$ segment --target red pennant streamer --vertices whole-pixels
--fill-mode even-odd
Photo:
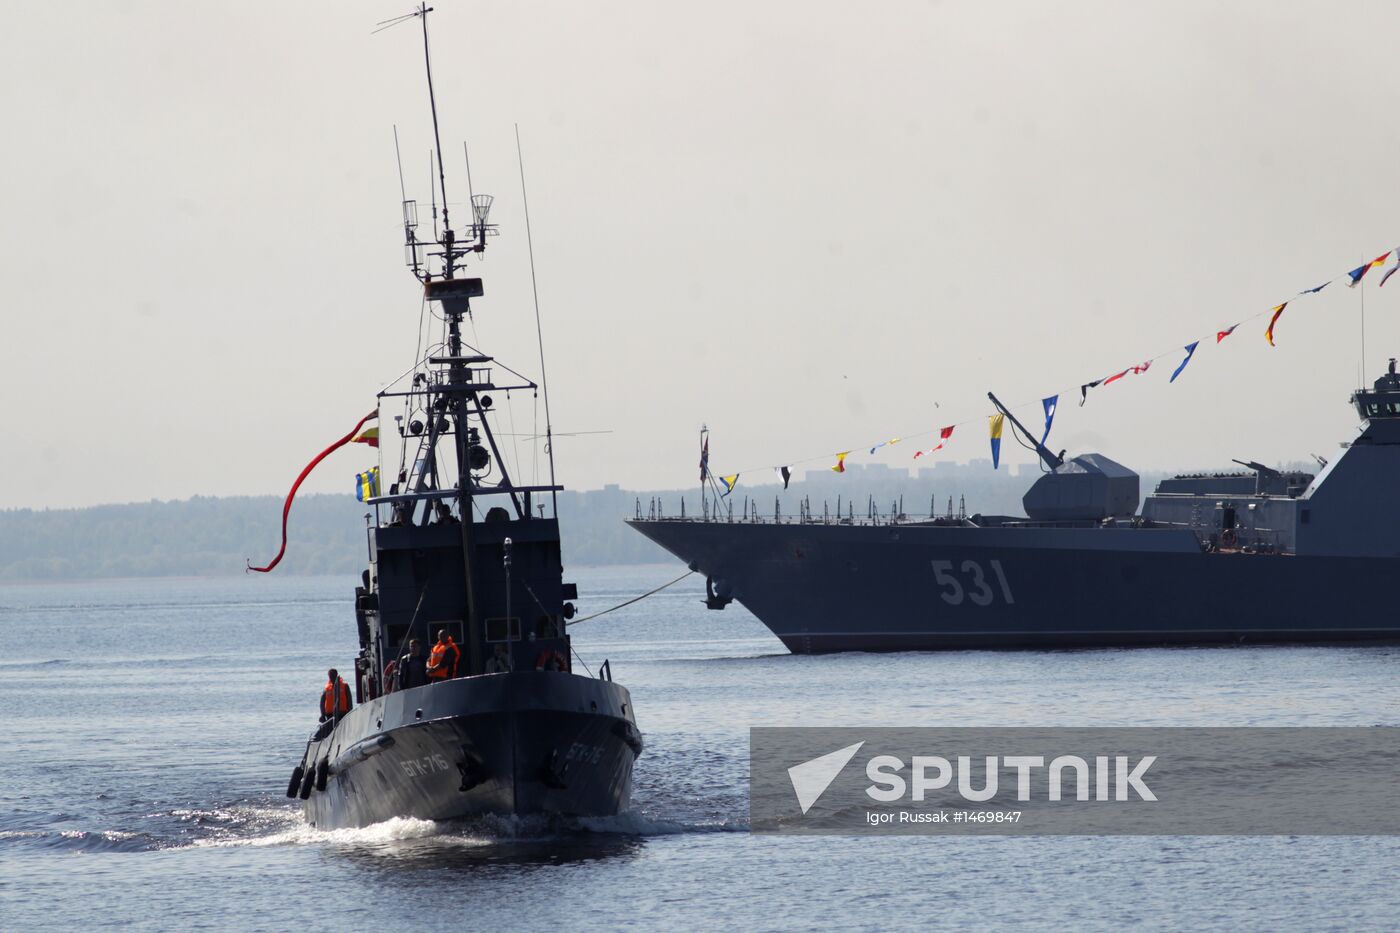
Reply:
[[[1129,373],[1140,374],[1148,370],[1152,361],[1150,360],[1141,364],[1130,367],[1118,373],[1108,377],[1102,380],[1102,385],[1106,386],[1124,377]]]
[[[1275,345],[1273,337],[1275,326],[1279,318],[1289,303],[1285,302],[1273,308],[1273,314],[1270,321],[1265,335],[1268,342],[1271,347]]]
[[[293,484],[285,501],[282,516],[282,538],[280,550],[268,565],[254,568],[248,560],[247,572],[268,573],[276,567],[284,555],[287,545],[287,524],[289,511],[295,496],[302,482],[323,459],[336,450],[352,441],[367,421],[377,418],[377,411],[372,411],[358,422],[350,432],[317,455],[301,472]]]
[[[955,425],[942,428],[940,431],[940,443],[929,450],[919,451],[914,454],[914,459],[918,459],[919,457],[933,453],[943,448],[953,432]]]

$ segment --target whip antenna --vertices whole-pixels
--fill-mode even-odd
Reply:
[[[424,3],[414,15],[419,16],[422,22],[426,71],[434,133],[440,191],[443,203],[443,228],[450,231],[450,224],[448,220],[448,203],[445,188],[445,176],[441,154],[441,146],[432,75],[427,23],[426,15],[433,10]],[[450,276],[450,255],[449,258],[448,278]]]
[[[523,161],[523,155],[518,124],[514,124],[522,192],[522,199],[527,237],[527,246],[530,265],[532,289],[537,329],[537,338],[541,369],[541,380],[546,418],[546,450],[549,459],[550,477],[550,487],[555,486],[555,476],[554,457],[552,445],[552,425],[550,410],[547,375],[543,345],[537,283]],[[551,500],[554,507],[554,515],[557,520],[557,492],[551,490]]]
[[[407,201],[400,148],[396,124],[393,124],[393,131],[396,159],[401,190],[401,201]]]
[[[470,167],[469,153],[466,141],[464,139],[463,143],[464,159],[469,190],[469,198],[474,201],[474,192]]]
[[[407,199],[397,127],[395,124],[393,130],[396,159],[401,190],[401,205],[405,235],[405,254],[406,264],[410,266],[416,276],[421,278],[418,245],[416,238],[417,218],[417,208],[416,201]]]

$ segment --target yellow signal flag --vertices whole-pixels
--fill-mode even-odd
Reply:
[[[994,469],[999,469],[999,456],[1004,423],[1004,415],[999,413],[989,417],[990,442]]]

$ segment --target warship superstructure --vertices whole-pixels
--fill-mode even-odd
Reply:
[[[1317,473],[1283,472],[1246,460],[1240,472],[1178,476],[1162,481],[1140,506],[1139,475],[1099,453],[1064,458],[1051,452],[989,395],[1038,455],[1046,471],[1022,498],[1026,516],[953,515],[922,521],[813,517],[735,522],[708,510],[698,518],[638,518],[628,523],[707,578],[707,606],[717,610],[738,599],[795,653],[970,648],[978,649],[1233,643],[1400,642],[1400,617],[1390,612],[1400,557],[1400,380],[1393,358],[1386,373],[1350,398],[1361,420],[1360,433]]]
[[[608,816],[629,803],[633,765],[643,746],[628,691],[612,681],[611,665],[604,661],[596,676],[576,671],[566,620],[573,616],[577,588],[563,579],[551,452],[548,484],[526,485],[512,480],[492,429],[495,394],[536,391],[537,385],[463,341],[462,325],[484,293],[483,280],[462,275],[466,260],[483,253],[496,228],[488,222],[492,198],[472,193],[470,226],[460,239],[450,224],[446,184],[438,161],[441,208],[430,235],[420,233],[415,201],[403,202],[407,261],[443,328],[442,342],[378,397],[381,425],[394,413],[397,429],[384,435],[404,445],[403,465],[386,490],[369,489],[368,567],[354,596],[360,650],[344,680],[354,685],[357,703],[342,719],[329,719],[313,734],[288,786],[288,796],[303,798],[307,821],[319,828],[362,826],[397,816],[441,820],[482,814]],[[415,686],[399,671],[414,639],[427,649],[445,629],[461,652],[452,675]],[[411,14],[422,19],[427,60],[426,6]]]

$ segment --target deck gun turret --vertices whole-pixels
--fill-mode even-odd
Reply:
[[[1066,460],[1062,454],[1054,454],[1033,436],[990,391],[987,395],[996,408],[1011,422],[1013,429],[1034,449],[1048,471],[1030,487],[1021,501],[1029,519],[1036,522],[1098,522],[1111,518],[1129,519],[1136,515],[1140,499],[1139,477],[1137,473],[1098,453],[1083,454]]]

